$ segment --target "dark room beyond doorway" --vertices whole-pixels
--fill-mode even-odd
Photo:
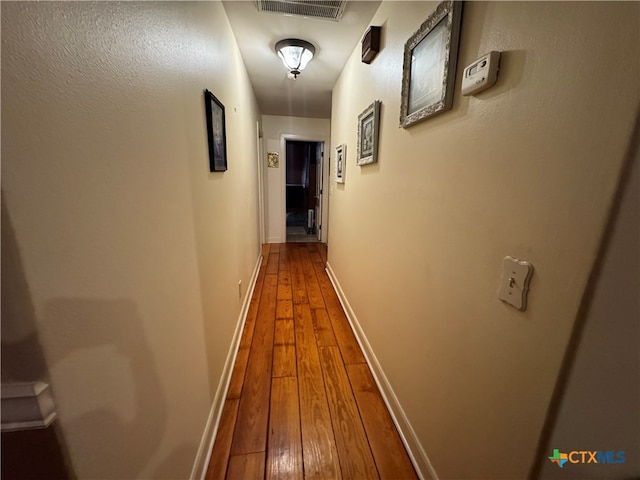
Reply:
[[[317,215],[321,177],[320,171],[322,146],[321,142],[293,141],[286,141],[286,222],[287,242],[311,242],[318,241],[318,231],[320,227]]]

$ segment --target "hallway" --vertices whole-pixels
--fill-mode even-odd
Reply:
[[[205,479],[325,479],[411,479],[417,477],[324,268],[327,247],[319,242],[263,245],[263,260],[250,306],[207,474]]]
[[[396,478],[481,479],[640,478],[640,384],[629,379],[640,378],[638,164],[640,89],[640,2],[464,2],[461,23],[447,27],[446,42],[436,21],[448,2],[347,1],[342,22],[281,16],[258,9],[258,2],[224,0],[212,2],[1,2],[2,77],[2,381],[48,385],[47,391],[29,387],[29,405],[43,392],[52,392],[56,432],[71,478],[87,479],[322,478]],[[320,242],[286,244],[286,141],[324,142],[321,214],[314,213],[329,249],[326,263]],[[461,89],[466,70],[489,52],[500,52],[498,79],[490,89],[466,96]],[[317,52],[296,80],[290,78],[274,45],[287,38],[312,42]],[[624,464],[558,466],[550,457],[584,448],[626,453]],[[380,101],[373,134],[377,162],[361,164],[369,107]],[[505,267],[508,258],[530,263],[534,271],[527,289]],[[441,100],[426,107],[416,95],[442,74]],[[381,26],[379,49],[369,64],[362,61],[363,38]],[[526,298],[525,311],[505,302],[498,292],[511,283]],[[223,141],[227,171],[211,171],[211,150]],[[400,117],[409,103],[424,114],[420,122],[402,127]],[[217,102],[216,129],[208,124],[209,90]],[[368,358],[391,413],[387,412],[362,355]],[[29,460],[45,449],[15,444]],[[33,409],[37,423],[51,420],[51,414]],[[410,72],[413,53],[425,76]],[[343,152],[342,177],[335,175],[338,153]],[[255,296],[247,289],[259,278]]]

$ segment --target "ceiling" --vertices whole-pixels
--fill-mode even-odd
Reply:
[[[381,1],[347,1],[341,21],[318,19],[258,11],[255,1],[225,0],[223,4],[236,38],[262,114],[318,118],[330,118],[331,108],[331,90],[354,48],[358,45]],[[311,42],[316,48],[315,56],[296,80],[288,78],[286,69],[274,50],[275,42],[286,38],[298,38]]]

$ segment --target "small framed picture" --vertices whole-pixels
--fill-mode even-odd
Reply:
[[[267,164],[268,168],[279,168],[279,153],[277,152],[268,152],[267,155]]]
[[[338,183],[344,183],[346,167],[346,144],[341,144],[336,147],[335,152],[335,181]]]
[[[435,10],[405,44],[404,53],[400,124],[404,128],[451,109],[453,102],[453,98],[462,6],[462,1],[447,0],[440,3]]]
[[[356,161],[357,165],[363,165],[377,162],[378,146],[380,108],[381,102],[376,100],[363,111],[358,117],[358,142],[357,157]]]
[[[225,121],[225,110],[224,106],[209,90],[205,90],[205,106],[207,122],[207,129],[209,152],[209,160],[210,172],[227,171],[226,128]]]

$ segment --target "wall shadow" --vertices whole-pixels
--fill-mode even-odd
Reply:
[[[42,337],[48,346],[50,367],[56,381],[57,392],[65,397],[66,409],[60,409],[64,433],[68,439],[77,471],[87,478],[114,479],[137,478],[156,452],[162,440],[167,422],[167,407],[156,366],[135,304],[131,300],[121,299],[112,300],[59,298],[46,302],[41,330]]]
[[[76,474],[84,478],[116,479],[137,478],[156,453],[164,436],[167,420],[167,407],[155,362],[135,303],[126,299],[88,299],[58,298],[46,302],[42,311],[36,312],[7,205],[2,193],[1,213],[2,269],[1,293],[2,297],[1,352],[3,382],[40,380],[49,383],[55,400],[58,418],[49,429],[2,433],[2,478],[76,478]],[[181,453],[182,463],[172,464],[173,453],[161,463],[168,474],[158,473],[158,478],[181,477],[186,473],[171,470],[192,462],[185,459],[187,447]]]
[[[1,273],[2,277],[1,288],[1,363],[2,382],[19,381],[30,381],[41,380],[49,383],[49,374],[37,331],[36,322],[36,317],[25,275],[19,250],[4,196],[2,191],[1,196]]]
[[[50,384],[50,377],[37,330],[35,313],[12,223],[7,208],[3,190],[0,194],[1,210],[1,322],[0,342],[1,358],[1,383],[17,382],[42,381]],[[9,479],[39,478],[60,479],[75,478],[59,423],[55,421],[48,428],[44,429],[10,432],[2,432],[2,478]]]

